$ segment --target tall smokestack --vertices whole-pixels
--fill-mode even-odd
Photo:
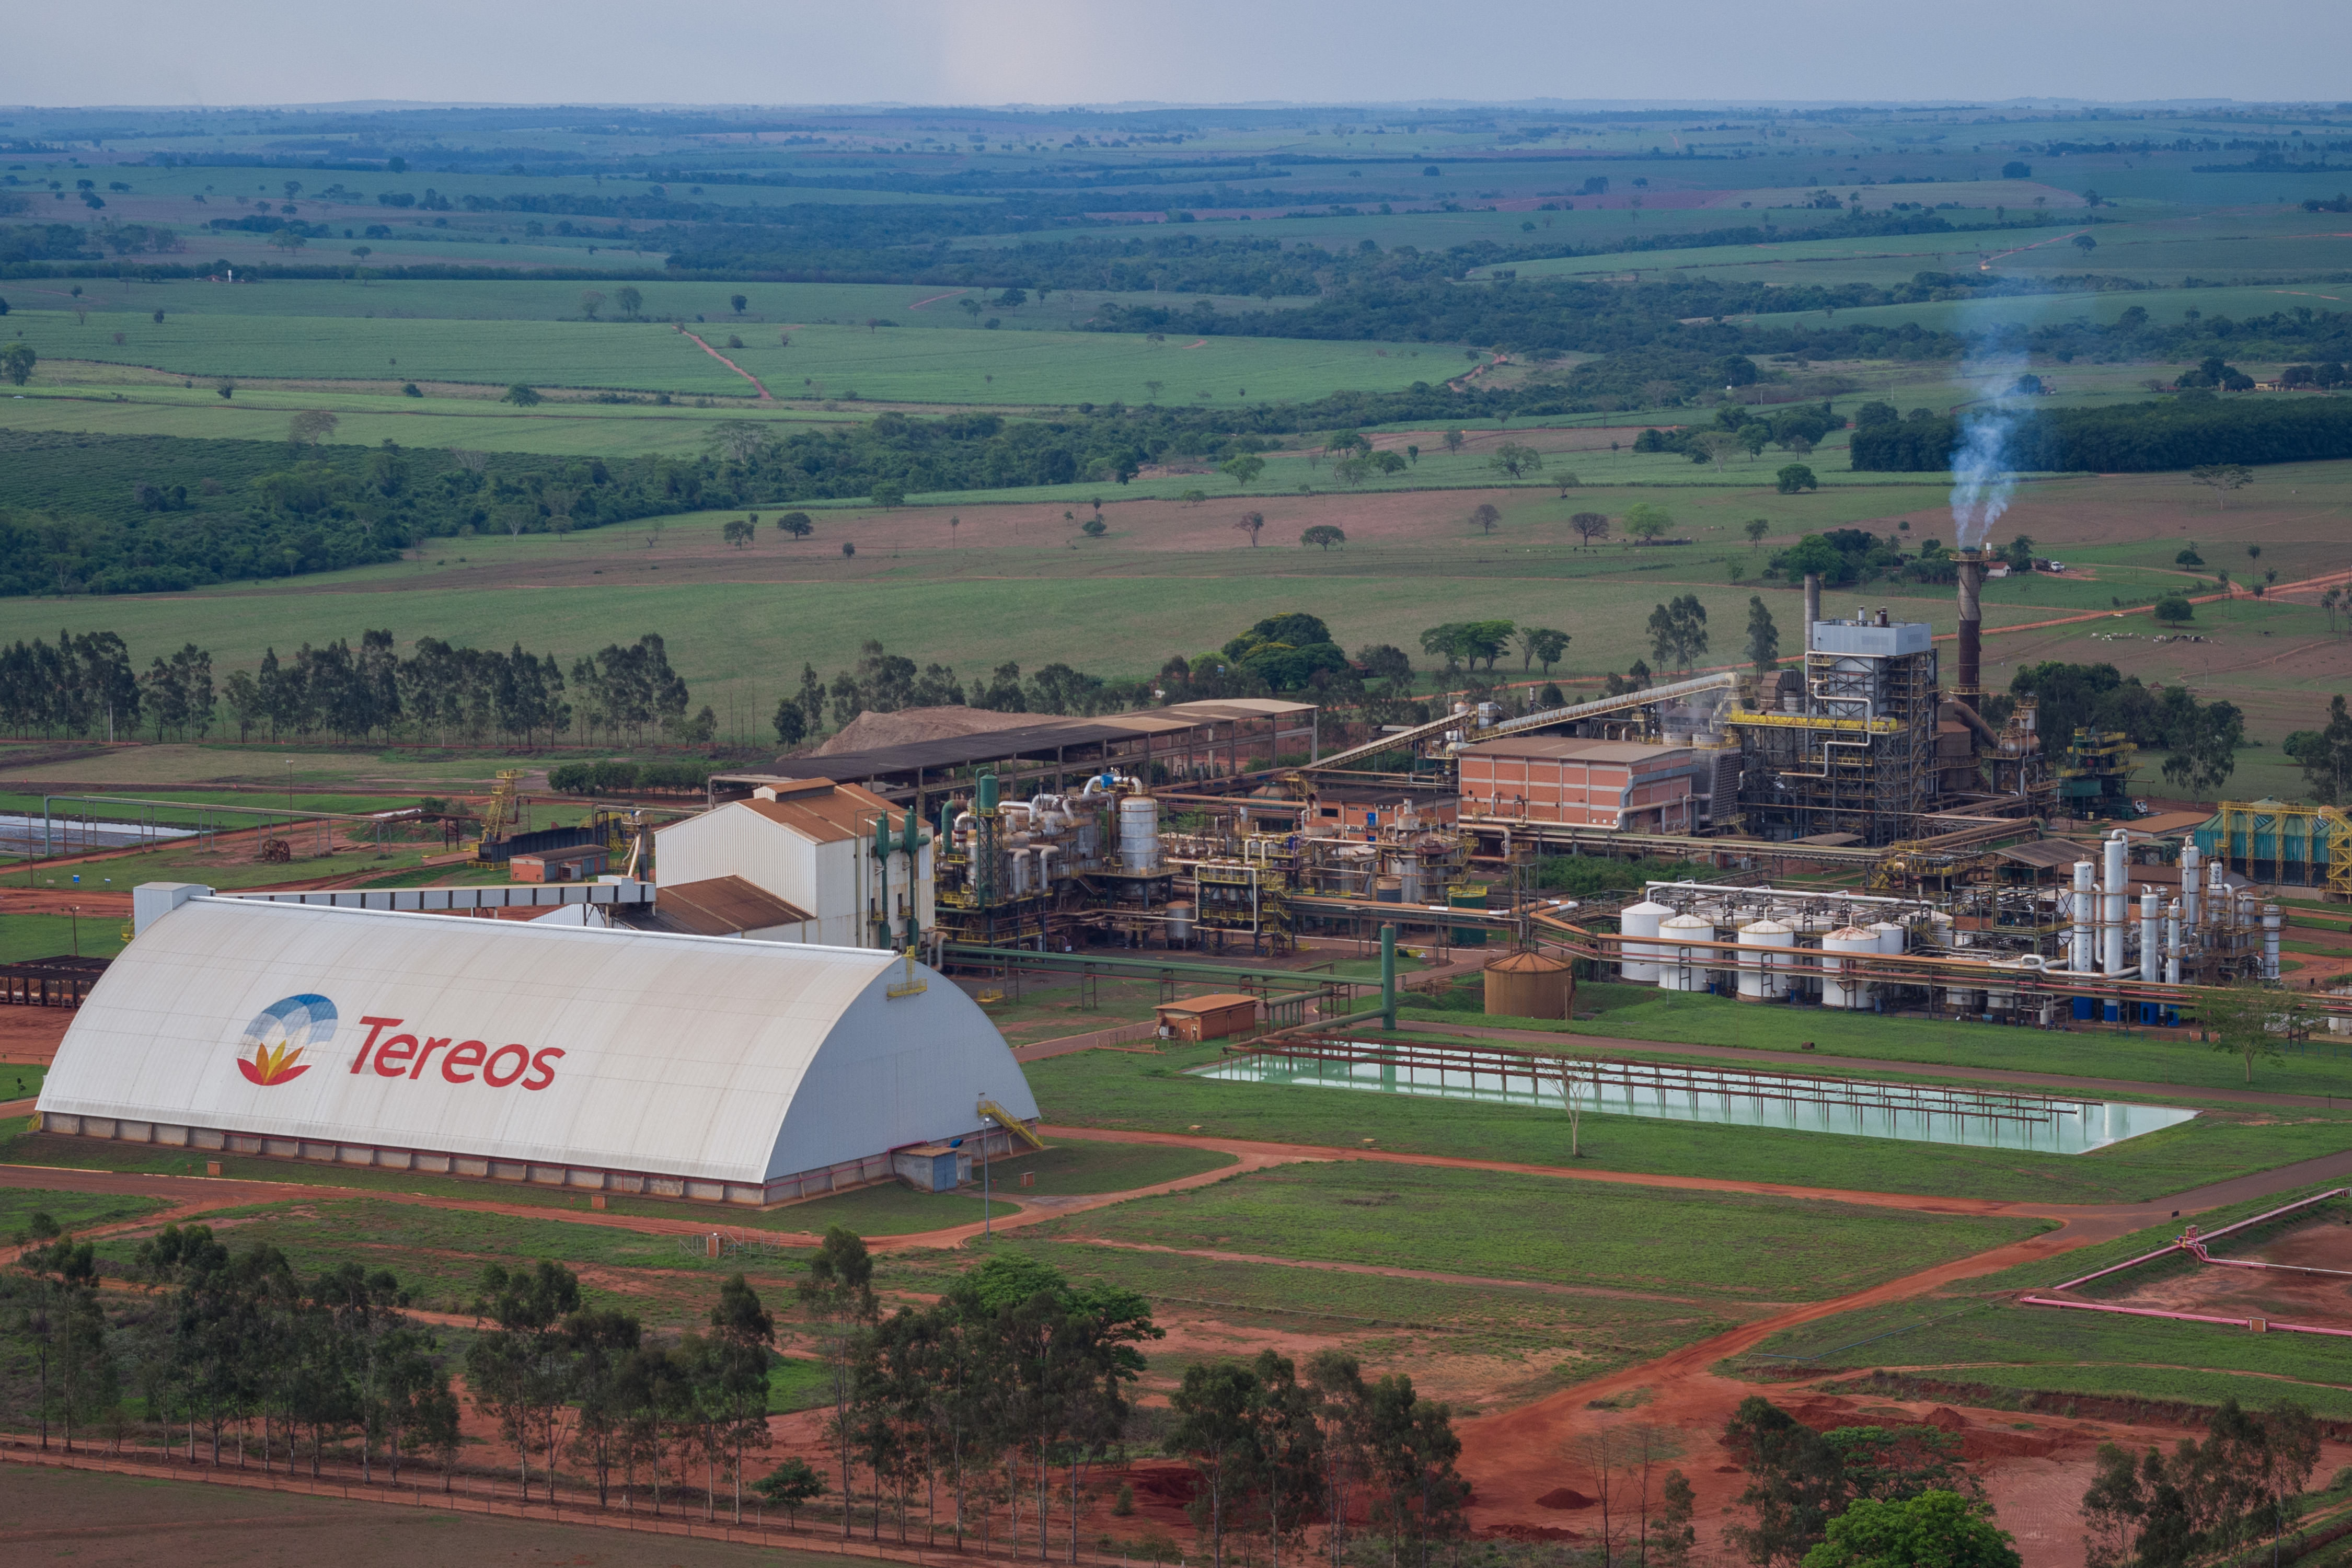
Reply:
[[[1812,649],[1813,626],[1821,619],[1821,578],[1818,573],[1807,573],[1803,580],[1805,626],[1803,635],[1803,649],[1809,654]]]
[[[1980,640],[1981,620],[1980,592],[1986,570],[1981,552],[1974,547],[1961,551],[1958,570],[1958,668],[1954,695],[1974,707],[1980,700]]]

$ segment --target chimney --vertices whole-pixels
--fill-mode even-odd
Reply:
[[[1980,702],[1980,636],[1981,621],[1980,591],[1986,570],[1980,549],[1971,548],[1961,551],[1958,570],[1958,668],[1953,695],[1975,708]]]
[[[1803,636],[1803,647],[1806,653],[1812,651],[1813,626],[1821,618],[1821,578],[1818,574],[1807,573],[1803,581],[1805,626]]]

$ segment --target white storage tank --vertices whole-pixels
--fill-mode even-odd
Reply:
[[[1869,929],[1877,936],[1880,953],[1886,955],[1902,955],[1907,949],[1906,928],[1895,922],[1882,921],[1874,923]]]
[[[1773,1002],[1784,999],[1790,992],[1796,933],[1790,926],[1775,920],[1759,920],[1745,926],[1736,938],[1740,948],[1738,989],[1739,1000],[1746,1002]]]
[[[1124,868],[1131,873],[1148,873],[1159,870],[1160,858],[1158,808],[1155,797],[1131,795],[1118,804],[1118,851]]]
[[[1720,963],[1716,954],[1706,947],[1678,946],[1677,943],[1709,943],[1717,940],[1717,928],[1710,921],[1686,913],[1667,919],[1660,925],[1657,951],[1660,988],[1672,991],[1698,992],[1707,989],[1709,970]]]
[[[1825,1006],[1840,1008],[1861,1008],[1867,1005],[1870,983],[1859,976],[1858,968],[1841,962],[1835,954],[1877,954],[1882,951],[1878,933],[1869,929],[1850,925],[1830,932],[1822,941],[1823,961],[1822,1003]]]
[[[1647,900],[1621,910],[1620,926],[1622,936],[1621,974],[1624,982],[1650,984],[1657,983],[1659,971],[1656,948],[1634,940],[1657,937],[1662,921],[1674,913],[1670,907]]]

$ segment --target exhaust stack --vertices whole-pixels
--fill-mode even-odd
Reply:
[[[1821,618],[1821,578],[1819,574],[1808,573],[1803,577],[1803,596],[1805,625],[1803,637],[1803,650],[1809,654],[1812,651],[1814,626]]]
[[[1958,667],[1953,695],[1973,707],[1979,706],[1981,694],[1980,675],[1981,589],[1986,568],[1980,549],[1971,548],[1961,551],[1958,570]]]

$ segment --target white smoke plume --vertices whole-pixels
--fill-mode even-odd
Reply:
[[[2029,398],[2014,390],[2029,362],[2021,352],[1991,352],[1964,361],[1961,376],[1978,394],[1977,401],[1964,408],[1958,418],[1958,441],[1951,461],[1953,482],[1949,501],[1957,549],[1981,546],[2010,505],[2015,484],[2008,459],[2007,444],[2027,409]]]

